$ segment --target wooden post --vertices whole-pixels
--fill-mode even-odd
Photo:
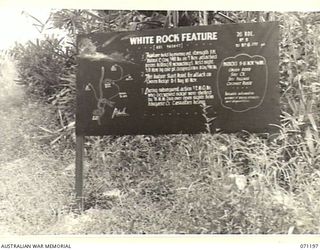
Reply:
[[[76,157],[75,182],[76,204],[77,208],[80,212],[83,211],[83,166],[84,146],[84,136],[82,135],[76,135]]]

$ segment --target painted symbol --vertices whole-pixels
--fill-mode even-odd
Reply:
[[[128,75],[123,75],[123,68],[116,64],[111,66],[110,70],[114,72],[120,70],[120,76],[117,80],[105,78],[105,68],[101,66],[101,73],[98,86],[98,90],[95,89],[92,83],[88,83],[84,90],[92,90],[97,103],[96,109],[93,110],[92,115],[92,120],[96,120],[100,126],[101,124],[101,119],[105,112],[106,108],[110,108],[113,109],[113,114],[111,118],[118,116],[114,114],[119,114],[123,116],[123,111],[119,111],[115,106],[116,102],[112,100],[119,96],[120,88],[116,83],[117,82],[125,79],[132,76]],[[113,93],[109,96],[105,97],[103,92],[103,88],[114,89]]]
[[[126,108],[123,108],[122,110],[115,108],[112,114],[112,118],[111,116],[112,119],[116,117],[122,117],[120,116],[125,117],[130,115],[126,112]]]
[[[124,79],[127,81],[133,80],[132,76],[130,75],[129,75]]]
[[[112,66],[111,69],[112,72],[117,71],[117,66],[119,65],[116,64]]]

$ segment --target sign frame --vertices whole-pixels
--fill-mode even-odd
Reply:
[[[77,204],[77,208],[81,211],[83,211],[84,198],[83,195],[83,172],[84,164],[83,160],[84,154],[84,146],[85,136],[90,136],[95,134],[87,134],[80,131],[77,127],[77,122],[76,124],[76,160],[75,183],[75,188]],[[219,86],[220,73],[224,66],[224,62],[228,65],[228,63],[246,62],[250,62],[249,58],[257,58],[261,55],[250,54],[240,51],[238,54],[224,58],[221,62],[217,70],[216,81]],[[219,91],[219,87],[218,88],[217,95],[222,107],[226,109],[232,110],[232,112],[240,114],[260,106],[264,99],[262,99],[252,107],[244,108],[238,110],[234,110],[234,106],[227,105]],[[221,27],[225,27],[227,25],[238,25],[239,27],[242,25],[255,25],[259,24],[273,23],[276,28],[277,26],[276,35],[278,37],[279,29],[279,22],[264,22],[262,23],[251,23],[229,24],[222,24]],[[275,106],[279,105],[280,92],[276,83],[272,88],[275,95],[272,100],[277,100]],[[101,68],[101,74],[98,80],[99,80],[100,85],[112,82],[113,81],[105,81],[105,77],[107,74],[105,68]],[[101,96],[97,98],[98,102],[97,107],[105,107],[103,105],[107,104],[111,105],[111,97],[107,101]],[[191,26],[192,27],[174,28],[166,30],[172,32],[179,29],[184,30],[191,28],[195,29],[199,27],[203,29],[204,26],[199,26],[195,27]],[[279,118],[275,125],[280,124],[280,110],[272,110],[277,114],[270,114]],[[267,91],[269,81],[268,76],[268,67],[266,67],[266,82],[264,91]],[[165,29],[144,30],[148,33],[160,31],[165,34]],[[273,70],[277,69],[274,77],[274,81],[279,78],[278,66],[274,66]],[[203,123],[205,130],[201,132],[211,131],[210,124]],[[214,120],[214,117],[204,117],[204,121],[210,122]],[[77,118],[79,115],[79,107],[78,105],[80,100],[77,94]],[[259,60],[252,60],[254,63],[263,61],[264,59],[259,58]],[[278,126],[273,126],[274,130],[269,129],[272,132],[278,130]],[[219,132],[220,128],[216,128],[211,132]],[[274,59],[275,64],[279,61],[279,57]],[[260,71],[263,72],[262,65],[261,67],[257,64]],[[275,54],[279,54],[278,52],[279,48],[277,46]],[[236,58],[244,58],[246,59],[239,60]],[[116,135],[123,135],[120,133],[116,133]],[[98,123],[100,123],[100,118],[98,118]],[[231,133],[236,131],[226,131]],[[146,133],[149,134],[158,134],[156,133]],[[102,103],[105,102],[110,101],[110,103]],[[123,133],[127,135],[132,133]],[[229,66],[225,66],[227,70]],[[117,111],[121,113],[121,109]],[[104,134],[97,134],[95,135],[104,135]],[[226,61],[233,59],[233,61]],[[226,75],[230,78],[230,75]],[[202,107],[207,109],[208,107]],[[111,133],[105,134],[108,135]]]

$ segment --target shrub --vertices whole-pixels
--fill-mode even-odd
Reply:
[[[74,50],[64,45],[62,41],[52,37],[47,37],[43,40],[38,40],[34,43],[30,41],[24,45],[18,43],[13,49],[13,53],[18,63],[20,83],[26,87],[27,94],[37,100],[41,100],[45,102],[54,104],[62,113],[67,124],[74,120],[75,96],[75,65]]]

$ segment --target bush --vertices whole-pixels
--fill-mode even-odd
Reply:
[[[26,45],[18,44],[12,49],[14,56],[18,62],[20,84],[26,86],[27,94],[34,99],[53,104],[62,113],[67,124],[74,121],[75,105],[75,60],[74,53],[76,52],[69,47],[64,46],[62,41],[52,37],[45,37],[45,40],[39,40],[35,43],[29,41]]]

